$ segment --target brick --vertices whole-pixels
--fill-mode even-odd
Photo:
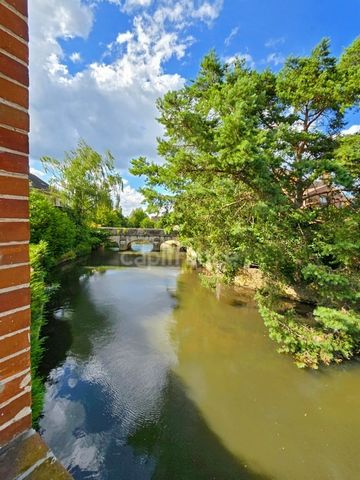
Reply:
[[[29,142],[27,134],[17,132],[6,128],[0,127],[0,146],[23,153],[28,154],[29,152]]]
[[[22,178],[7,176],[0,176],[0,195],[6,195],[29,196],[29,182],[27,178]]]
[[[24,353],[0,363],[0,378],[7,378],[13,375],[19,371],[25,370],[25,369],[29,368],[30,364],[30,352],[24,352]]]
[[[0,3],[0,14],[1,24],[6,28],[25,40],[28,41],[28,29],[27,22],[23,20],[20,16],[13,12],[4,5]]]
[[[5,288],[13,287],[14,286],[21,285],[29,283],[30,279],[30,269],[29,265],[25,266],[21,266],[4,269],[0,269],[0,289]]]
[[[6,199],[0,198],[0,218],[20,218],[25,219],[29,218],[29,205],[28,200]]]
[[[30,428],[31,428],[31,413],[29,415],[14,423],[5,429],[0,431],[0,445],[4,445],[8,443],[17,436]]]
[[[30,309],[10,314],[0,318],[0,336],[6,335],[13,332],[26,328],[30,326]],[[20,367],[19,371],[26,369],[21,367]],[[0,379],[2,376],[0,368]],[[7,376],[13,375],[14,373],[11,374]]]
[[[1,77],[0,80],[0,98],[4,98],[3,99],[21,106],[27,109],[29,105],[29,98],[28,89]]]
[[[6,357],[24,349],[29,347],[29,333],[30,332],[26,331],[0,340],[0,349],[2,357]]]
[[[28,159],[29,147],[29,117],[28,113],[15,105],[27,110],[29,105],[29,76],[27,64],[29,57],[27,13],[28,9],[27,0],[0,0],[0,50],[4,53],[0,53],[0,126],[0,160],[0,171],[28,175],[29,171]],[[0,379],[8,378],[19,372],[30,368],[30,352],[23,353],[5,361],[3,359],[29,347],[30,308],[6,315],[8,311],[21,307],[30,307],[30,288],[24,288],[0,294],[0,312],[5,315],[0,317],[0,338],[6,336],[0,340]],[[28,245],[1,245],[2,244],[29,241],[29,222],[8,221],[0,222],[0,266],[16,265],[12,268],[0,268],[0,289],[29,283],[30,269],[29,265],[21,266],[15,263],[27,263],[29,259]],[[0,391],[0,403],[11,402],[0,409],[0,426],[12,421],[23,409],[31,407],[31,393],[25,391],[29,377],[25,374],[4,384]],[[14,176],[0,175],[0,196],[16,196],[29,197],[29,183],[27,178],[19,178]],[[27,220],[29,215],[28,200],[0,198],[0,217],[12,219],[21,218]],[[27,413],[25,417],[7,426],[4,430],[0,430],[0,447],[31,427],[31,414]],[[4,470],[1,464],[0,477],[6,477],[8,466]],[[7,149],[20,154],[1,151]],[[26,328],[25,332],[15,333]],[[13,398],[22,393],[19,398]]]
[[[0,152],[0,170],[13,173],[28,174],[29,170],[28,158],[25,156],[20,154],[16,154],[4,152]]]
[[[48,448],[39,435],[33,431],[34,432],[27,432],[18,438],[7,447],[6,451],[0,452],[0,478],[3,479],[9,478],[13,479],[17,478],[23,474],[35,464],[46,456],[48,452]],[[52,477],[48,477],[49,480]]]
[[[30,379],[31,381],[30,371],[16,378],[3,384],[3,388],[0,394],[0,404],[8,401],[17,395],[24,393],[26,388],[30,387]]]
[[[8,125],[8,126],[20,129],[27,131],[29,130],[29,114],[25,112],[1,103],[0,104],[0,124]]]
[[[7,405],[3,406],[0,410],[0,426],[7,422],[11,420],[23,409],[31,406],[31,393],[27,392]]]
[[[12,35],[0,29],[0,48],[12,55],[27,63],[28,63],[29,52],[28,51],[28,45],[22,42],[17,39]]]
[[[30,474],[27,478],[27,480],[72,480],[73,478],[66,470],[61,463],[52,459],[48,459],[33,471]]]
[[[25,222],[17,222],[0,222],[0,243],[5,243],[19,241],[28,241],[30,237],[29,223]]]
[[[24,16],[27,16],[28,14],[28,0],[6,0],[9,5],[10,5]]]
[[[0,294],[0,312],[4,312],[15,309],[20,307],[24,307],[30,304],[30,293],[29,288],[24,288],[19,290],[14,291]],[[15,349],[11,352],[5,355],[3,351],[7,344],[0,342],[0,350],[2,355],[6,356],[16,352],[22,348]],[[22,342],[21,337],[15,340]]]
[[[25,263],[29,261],[29,256],[28,245],[18,245],[4,246],[0,247],[0,265],[8,265],[20,263]]]
[[[25,86],[29,86],[29,81],[28,68],[24,65],[13,59],[1,53],[0,58],[0,71],[3,75],[20,83]],[[0,16],[1,19],[1,13]]]

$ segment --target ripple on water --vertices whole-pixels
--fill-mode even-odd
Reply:
[[[58,320],[61,328],[69,327],[71,343],[64,358],[51,370],[46,387],[46,402],[41,426],[44,437],[55,453],[72,472],[76,480],[95,478],[110,480],[130,479],[143,480],[208,480],[212,478],[227,480],[251,479],[302,480],[307,477],[316,480],[355,480],[360,470],[358,447],[360,443],[360,403],[359,364],[353,363],[316,372],[298,371],[290,358],[276,353],[276,346],[270,340],[253,302],[227,289],[219,292],[218,298],[199,284],[196,275],[171,267],[148,268],[124,268],[112,270],[69,272],[62,282],[62,303],[56,307],[52,320]]]

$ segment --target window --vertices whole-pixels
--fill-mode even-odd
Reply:
[[[320,205],[324,206],[328,204],[328,200],[327,196],[323,195],[322,194],[319,198],[319,201]]]

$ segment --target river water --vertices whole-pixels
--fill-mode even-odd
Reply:
[[[158,265],[159,255],[121,254],[117,252],[99,252],[80,264],[68,266],[58,273],[59,288],[50,307],[43,372],[47,376],[45,405],[40,425],[42,434],[55,454],[71,472],[75,479],[130,480],[237,480],[245,479],[280,480],[355,480],[360,478],[360,363],[354,362],[313,372],[298,370],[287,356],[277,354],[275,345],[269,338],[251,297],[226,289],[213,293],[202,286],[196,273],[181,269],[177,262],[166,261],[166,266]]]

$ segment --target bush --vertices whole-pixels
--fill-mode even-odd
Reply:
[[[90,230],[91,240],[91,245],[93,249],[105,244],[109,243],[108,242],[109,233],[107,231],[99,229],[92,229]]]
[[[77,226],[67,213],[54,205],[50,196],[44,194],[33,189],[30,194],[30,219],[31,243],[36,244],[44,240],[47,244],[47,258],[50,266],[55,264],[62,256],[73,249],[76,244],[77,230]]]
[[[55,206],[52,201],[52,197],[32,189],[30,196],[30,215],[31,243],[36,244],[44,240],[47,244],[47,253],[46,258],[47,264],[47,268],[50,268],[60,261],[72,259],[76,256],[81,256],[89,254],[92,250],[107,242],[108,233],[103,231],[88,227],[87,225],[77,222],[71,210],[63,210]]]

